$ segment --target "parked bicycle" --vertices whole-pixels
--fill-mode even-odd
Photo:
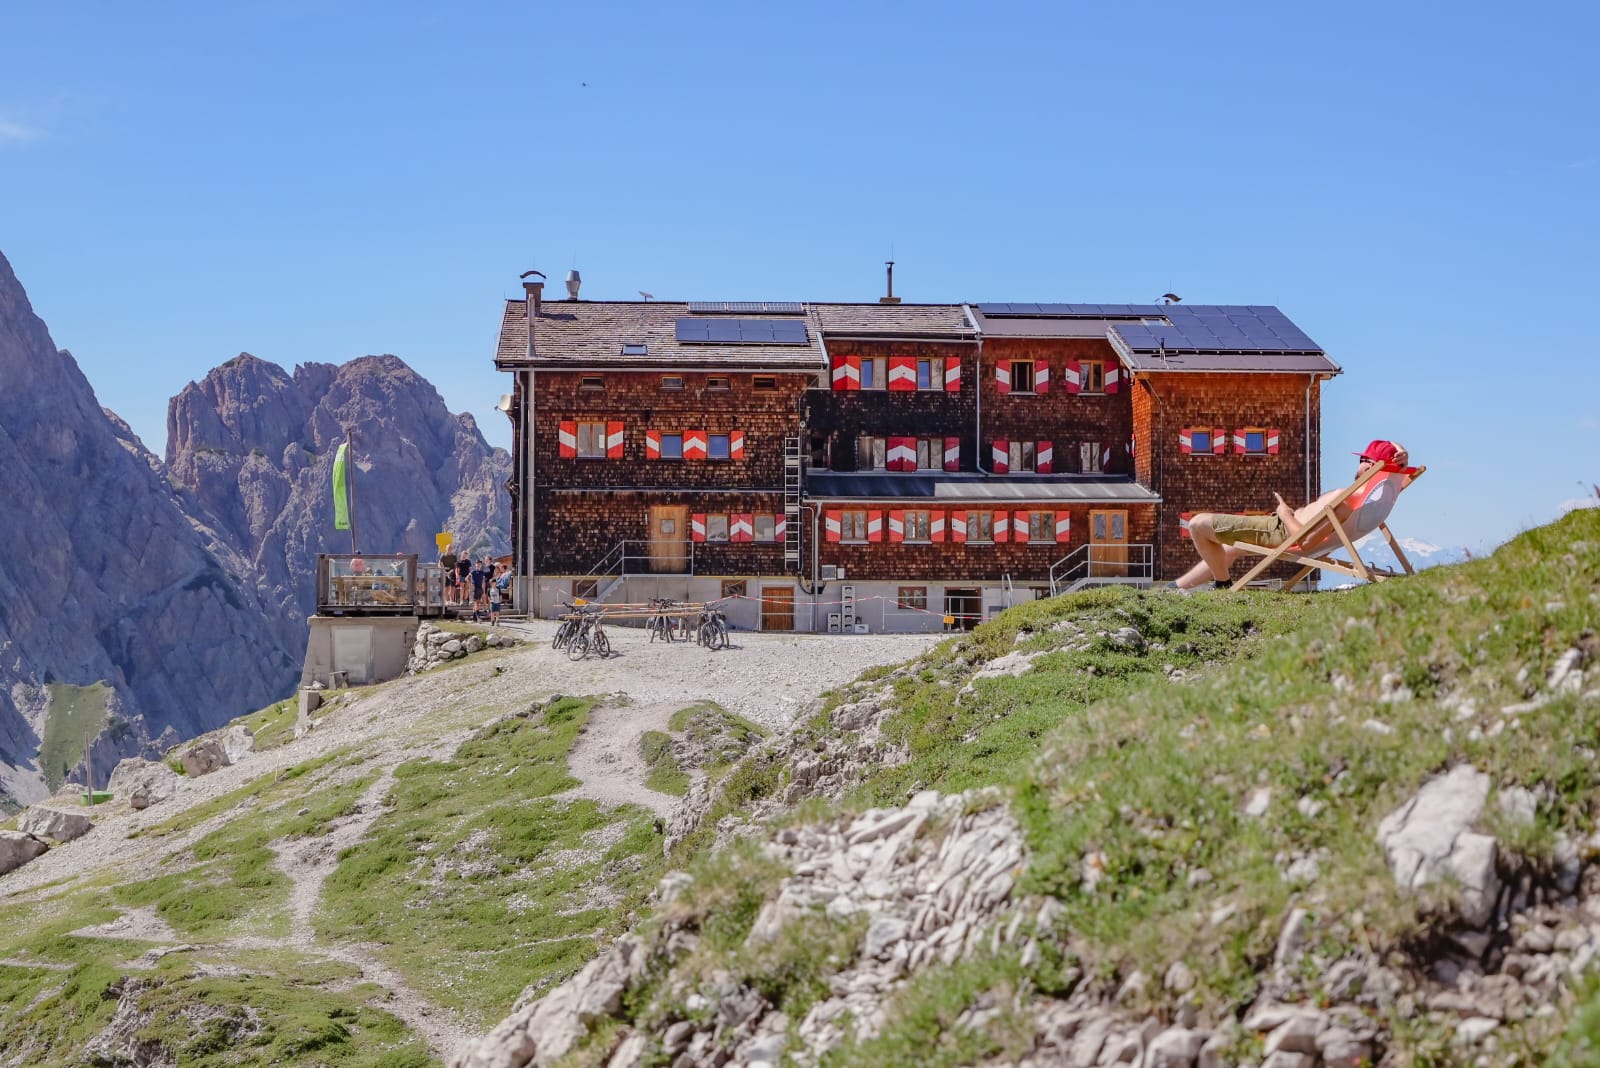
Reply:
[[[728,627],[724,613],[720,609],[708,608],[702,611],[697,629],[698,640],[701,645],[712,650],[722,649],[728,647]]]
[[[682,608],[681,603],[662,598],[652,598],[648,604],[652,613],[647,619],[646,628],[649,633],[649,639],[652,643],[659,638],[664,641],[685,640],[687,637],[685,620],[672,610]]]
[[[575,661],[583,659],[592,653],[604,659],[612,655],[609,640],[604,629],[600,612],[587,612],[582,615],[577,632],[571,636],[566,645],[566,651],[569,659]]]
[[[567,647],[571,640],[582,628],[582,610],[577,606],[569,602],[561,602],[566,610],[552,642],[553,648],[559,650]]]

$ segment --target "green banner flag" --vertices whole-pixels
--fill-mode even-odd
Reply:
[[[333,469],[333,484],[335,528],[339,530],[350,530],[348,506],[347,471],[347,458],[348,442],[339,444],[335,457]]]

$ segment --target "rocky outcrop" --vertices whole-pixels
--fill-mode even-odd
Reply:
[[[368,356],[339,366],[309,362],[291,373],[245,352],[183,389],[169,404],[166,467],[184,497],[247,562],[263,599],[279,609],[277,624],[283,641],[305,647],[305,618],[315,610],[313,583],[317,553],[350,551],[350,535],[333,529],[331,471],[334,454],[348,427],[355,427],[355,523],[363,552],[416,553],[426,562],[437,558],[436,533],[450,530],[471,552],[501,554],[509,550],[508,453],[488,446],[470,415],[450,413],[436,389],[395,356]]]
[[[34,805],[25,810],[18,822],[19,829],[28,834],[61,842],[71,841],[87,833],[94,826],[88,815],[82,812],[68,811],[44,805]]]
[[[126,800],[136,810],[144,809],[169,797],[177,790],[179,776],[163,763],[136,758],[129,758],[119,763],[113,771],[107,787],[115,798]]]
[[[202,522],[191,519],[159,471],[160,465],[120,423],[109,420],[70,354],[57,350],[6,260],[0,256],[0,501],[0,533],[9,549],[0,559],[0,791],[23,803],[40,799],[47,793],[34,757],[42,739],[52,684],[106,684],[112,689],[113,728],[93,746],[97,780],[123,756],[143,751],[168,728],[190,737],[278,698],[293,686],[304,644],[289,642],[279,607],[262,603],[249,564]]]
[[[22,831],[0,830],[0,876],[5,874],[40,856],[48,850],[48,844],[31,834]]]
[[[464,635],[441,629],[427,621],[419,625],[413,649],[408,658],[405,670],[407,674],[417,674],[451,661],[462,658],[487,648],[507,648],[520,644],[519,639],[493,630],[482,636],[475,634]]]

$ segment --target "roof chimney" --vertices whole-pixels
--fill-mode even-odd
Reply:
[[[530,324],[539,313],[542,297],[542,293],[546,275],[536,270],[530,270],[520,275],[525,293],[525,300],[528,309],[526,314]],[[537,280],[529,280],[536,276]]]
[[[886,261],[887,273],[887,295],[880,298],[880,304],[887,304],[889,305],[898,304],[902,301],[893,294],[893,274],[894,260]]]
[[[576,301],[579,297],[579,291],[581,284],[581,276],[578,270],[575,268],[570,270],[567,274],[565,282],[569,300]]]

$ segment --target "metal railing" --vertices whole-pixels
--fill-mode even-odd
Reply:
[[[1049,573],[1051,594],[1057,595],[1099,585],[1127,585],[1148,586],[1153,582],[1154,568],[1153,545],[1146,543],[1090,543],[1081,546],[1052,565]]]
[[[319,554],[317,558],[318,613],[354,611],[372,614],[409,614],[415,610],[431,591],[430,587],[418,581],[422,578],[417,555]],[[442,579],[438,580],[437,588],[442,599]],[[437,565],[431,565],[436,573]]]
[[[611,549],[584,577],[595,582],[594,601],[602,600],[624,579],[632,576],[693,577],[695,573],[695,542],[688,540],[664,539],[624,540]]]

